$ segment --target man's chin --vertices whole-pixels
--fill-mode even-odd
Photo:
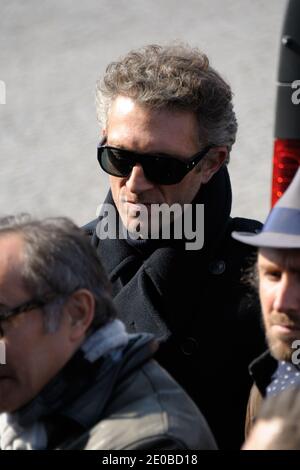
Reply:
[[[268,340],[269,348],[273,357],[279,361],[282,361],[291,362],[292,355],[294,351],[291,347],[293,340],[290,340],[288,343],[278,338],[274,339],[275,338],[268,338]]]

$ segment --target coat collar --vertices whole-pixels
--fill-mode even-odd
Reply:
[[[269,350],[267,350],[252,362],[249,367],[249,373],[253,378],[260,392],[265,396],[266,390],[272,379],[272,375],[273,375],[278,365],[278,361],[272,356]]]

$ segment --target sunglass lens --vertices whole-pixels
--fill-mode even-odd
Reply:
[[[129,175],[132,169],[133,165],[129,158],[125,155],[124,151],[110,148],[106,147],[98,148],[98,158],[100,165],[104,171],[111,175],[120,177],[124,177]]]
[[[184,167],[180,161],[171,158],[157,157],[149,157],[149,159],[147,162],[143,162],[143,167],[145,172],[145,176],[150,180],[155,183],[164,185],[168,185],[175,184],[181,181],[185,174]]]

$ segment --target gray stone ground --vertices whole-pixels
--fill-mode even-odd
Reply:
[[[94,110],[94,85],[97,78],[104,70],[108,62],[118,57],[131,48],[146,44],[182,40],[201,47],[209,56],[213,65],[229,80],[235,93],[235,105],[239,122],[239,133],[230,164],[234,196],[233,214],[264,219],[269,208],[272,148],[275,99],[275,91],[280,33],[286,0],[129,0],[0,0],[0,79],[6,83],[6,105],[0,103],[0,214],[29,211],[37,215],[68,215],[81,224],[94,217],[97,205],[102,201],[107,188],[107,177],[100,173],[96,159],[96,147],[99,133]]]

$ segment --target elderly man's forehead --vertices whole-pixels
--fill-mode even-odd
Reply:
[[[266,265],[271,263],[279,266],[286,269],[293,270],[300,270],[300,249],[282,249],[260,248],[258,256],[258,265],[261,266]]]
[[[12,233],[7,233],[3,234],[0,234],[0,295],[3,296],[12,284],[16,285],[21,278],[20,268],[23,262],[23,252],[24,242],[20,234]]]
[[[0,263],[7,259],[11,261],[18,261],[22,259],[23,255],[24,242],[23,238],[21,234],[16,232],[7,232],[1,233],[0,231]]]

